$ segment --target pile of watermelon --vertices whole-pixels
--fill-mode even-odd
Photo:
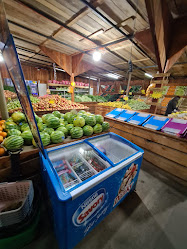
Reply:
[[[43,144],[45,147],[51,143],[57,144],[63,142],[65,138],[69,135],[73,138],[80,138],[84,135],[86,136],[90,136],[94,133],[97,134],[103,131],[108,131],[110,127],[108,122],[104,122],[103,116],[99,115],[94,115],[88,112],[84,111],[78,111],[73,110],[62,115],[59,111],[55,111],[49,114],[45,114],[41,117],[38,117],[35,113],[35,117]],[[36,146],[35,142],[24,114],[20,112],[14,112],[11,117],[6,120],[5,125],[5,130],[7,133],[7,138],[4,140],[3,145],[7,150],[17,150],[21,149],[25,145],[31,145]]]

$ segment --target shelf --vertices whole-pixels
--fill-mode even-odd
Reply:
[[[52,83],[48,83],[48,86],[52,86],[56,87],[54,86],[64,87],[68,87],[71,85],[58,84]],[[89,87],[83,86],[75,86],[75,88],[82,88],[89,89]]]

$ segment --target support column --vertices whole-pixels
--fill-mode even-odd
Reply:
[[[2,119],[7,120],[5,119],[9,118],[8,110],[7,109],[6,100],[4,94],[3,81],[1,76],[1,72],[0,75],[0,110]]]
[[[74,73],[71,74],[71,79],[70,79],[72,90],[71,97],[71,101],[75,102],[74,101],[74,89],[75,85],[74,78]]]

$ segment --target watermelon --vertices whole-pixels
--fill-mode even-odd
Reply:
[[[77,113],[79,114],[85,114],[87,112],[83,110],[82,110]]]
[[[46,129],[47,127],[47,125],[45,124],[43,124],[43,128]]]
[[[104,122],[104,119],[102,115],[95,115],[96,123],[101,124]]]
[[[65,136],[63,132],[58,130],[57,130],[53,132],[52,132],[50,137],[51,137],[52,144],[53,143],[60,143],[64,141]]]
[[[52,114],[56,117],[60,119],[61,117],[61,113],[58,111],[53,111]]]
[[[24,141],[22,137],[20,136],[14,135],[12,135],[8,137],[3,141],[2,145],[3,143],[3,145],[7,150],[14,151],[21,149],[23,147]]]
[[[66,122],[68,119],[72,114],[71,112],[67,112],[66,114],[65,112],[64,119]]]
[[[77,115],[77,111],[74,109],[72,110],[71,111],[72,114]]]
[[[10,116],[6,121],[7,122],[11,121],[12,123],[13,121],[13,120]]]
[[[24,133],[23,131],[21,135],[24,140],[25,145],[31,145],[32,143],[33,136],[32,135],[31,131],[27,130],[24,131]]]
[[[83,129],[80,127],[74,127],[70,130],[70,134],[72,138],[81,138],[83,135]]]
[[[49,113],[50,114],[44,114],[42,117],[43,124],[44,123],[46,123],[48,118],[51,117],[56,117],[54,115]]]
[[[50,128],[54,128],[54,129],[59,127],[60,125],[60,120],[56,117],[54,115],[49,117],[48,117],[46,121],[47,127]]]
[[[66,138],[68,135],[68,131],[66,127],[64,126],[59,126],[61,127],[57,128],[57,131],[62,131],[64,134]]]
[[[39,116],[34,113],[35,118],[37,123],[39,122]]]
[[[102,125],[100,124],[96,124],[93,128],[94,133],[98,133],[102,132]]]
[[[68,131],[69,135],[70,134],[70,130],[75,126],[73,124],[69,124],[65,126]]]
[[[44,129],[43,124],[44,123],[38,123],[38,128],[41,133]]]
[[[20,129],[18,125],[14,122],[8,121],[10,122],[5,122],[5,130],[7,131],[11,129],[15,129],[19,130]]]
[[[60,125],[61,125],[65,126],[65,122],[67,122],[63,120],[65,119],[59,119],[60,121]]]
[[[49,134],[45,132],[41,132],[40,135],[43,145],[44,146],[46,146],[50,144],[50,135]],[[36,147],[37,146],[34,139],[32,140],[32,144]]]
[[[66,114],[62,114],[61,112],[61,119],[64,119],[64,115]]]
[[[95,116],[92,116],[90,115],[86,117],[85,121],[87,125],[93,126],[97,123],[96,122]]]
[[[15,123],[19,123],[23,121],[25,121],[25,115],[21,112],[14,112],[11,117]]]
[[[110,124],[108,122],[104,122],[103,121],[102,126],[103,131],[108,131],[110,127]]]
[[[43,123],[43,121],[41,117],[38,117],[38,119],[37,123]]]
[[[23,123],[20,128],[22,132],[28,127],[29,127],[28,123]]]
[[[88,115],[84,114],[79,114],[85,119],[85,121]]]
[[[20,131],[16,129],[11,129],[7,131],[7,136],[15,135],[20,136],[21,135],[21,131]]]
[[[77,115],[73,114],[70,116],[69,115],[67,120],[69,124],[73,124],[74,118],[76,118]]]
[[[83,132],[85,136],[89,136],[93,134],[93,127],[92,127],[88,125],[87,125],[83,127]]]
[[[83,127],[85,124],[85,119],[82,117],[75,117],[73,121],[74,126],[77,127],[75,126],[79,127]]]
[[[51,134],[54,130],[53,128],[52,128],[46,128],[45,127],[44,132],[47,132],[50,136]]]

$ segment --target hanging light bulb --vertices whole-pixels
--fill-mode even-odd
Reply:
[[[93,56],[93,60],[96,61],[100,61],[101,57],[101,53],[98,51],[94,51]]]
[[[0,54],[0,62],[3,62],[4,61],[1,51]]]

